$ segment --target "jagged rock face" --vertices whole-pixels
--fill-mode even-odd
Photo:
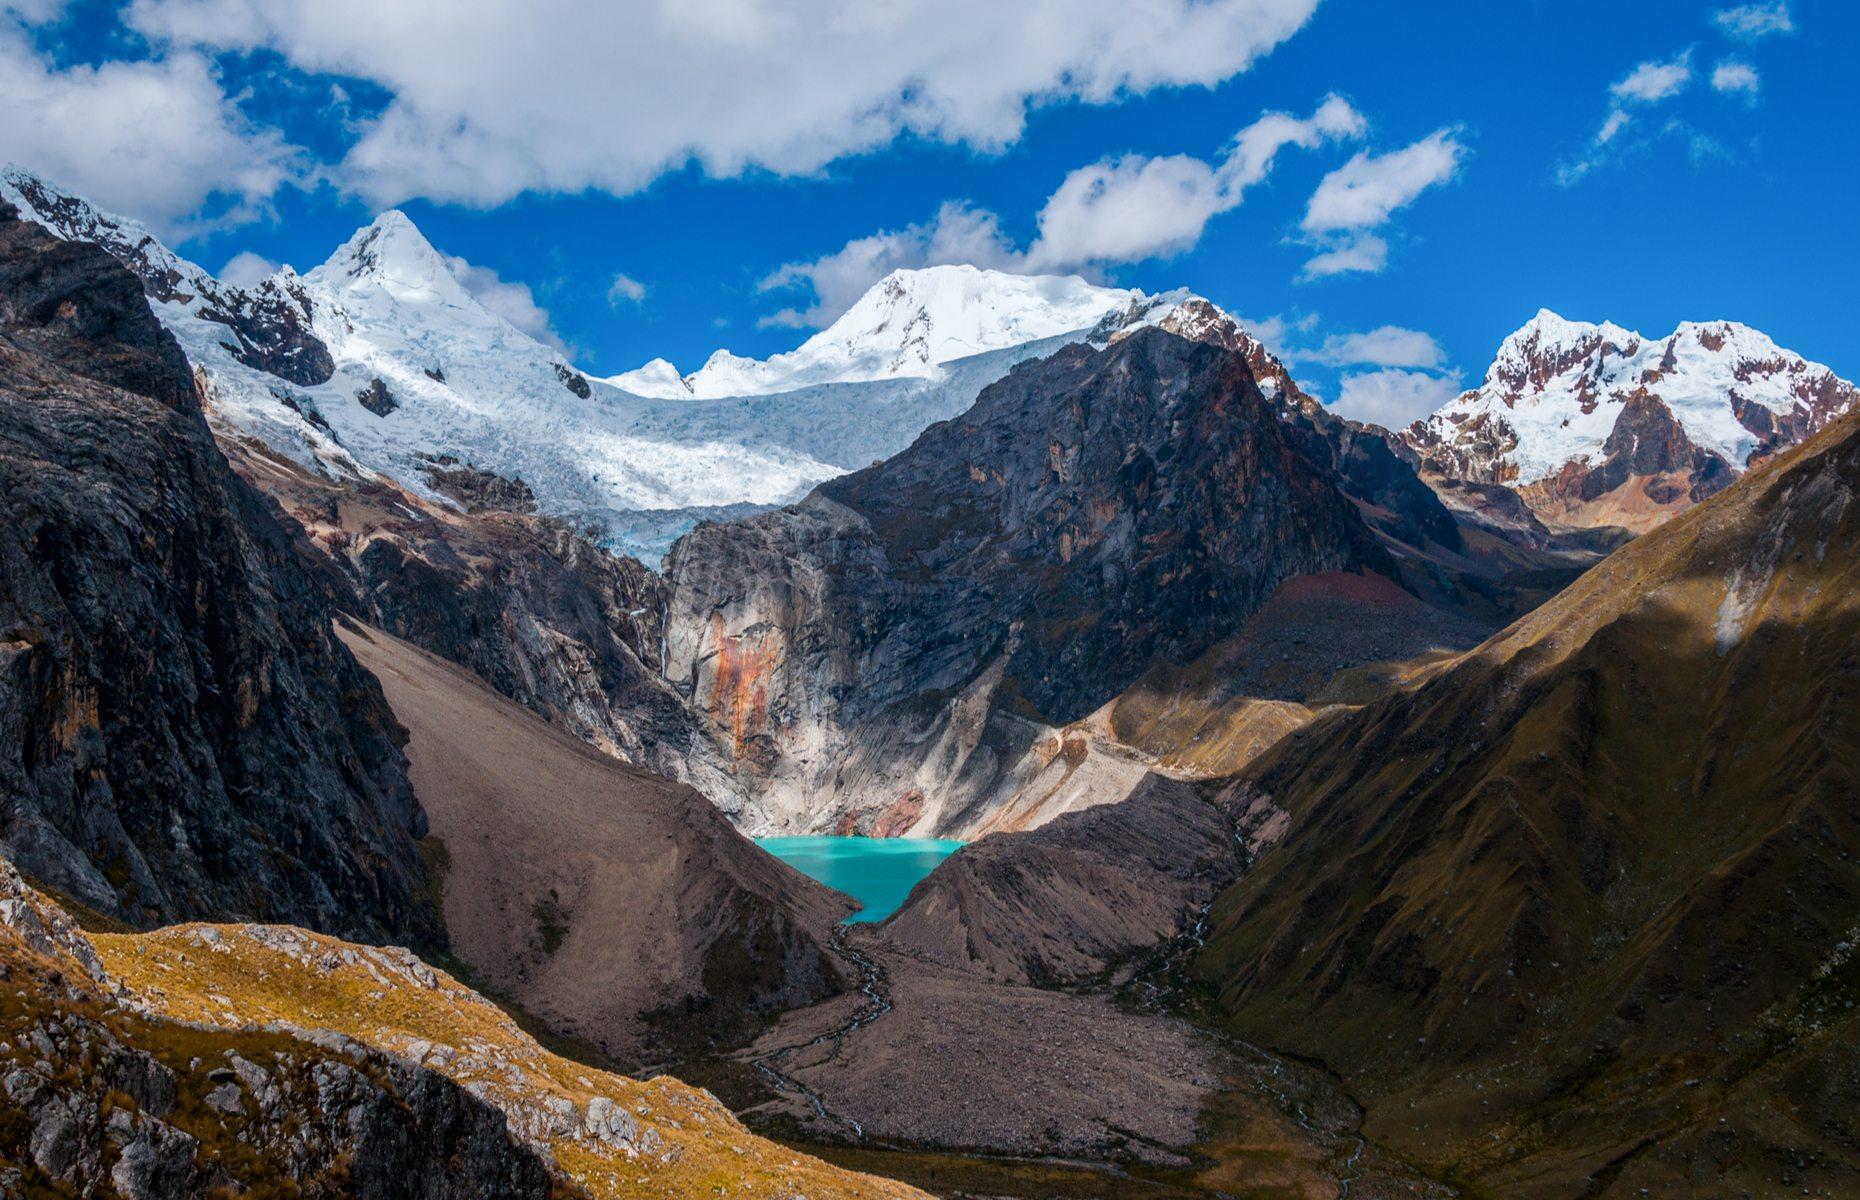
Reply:
[[[1223,637],[1291,575],[1387,566],[1386,552],[1313,454],[1311,441],[1263,397],[1241,355],[1145,329],[1101,351],[1075,345],[988,388],[968,414],[933,427],[896,459],[821,486],[803,505],[734,525],[701,527],[679,543],[668,562],[667,677],[710,717],[735,751],[738,775],[765,792],[764,817],[792,826],[813,826],[833,808],[918,805],[917,830],[956,828],[978,796],[989,794],[1045,726],[1077,719],[1118,693],[1156,659],[1188,660]]]
[[[554,367],[556,375],[571,393],[584,400],[589,399],[592,394],[591,386],[584,376],[563,364],[557,363]]]
[[[136,279],[93,245],[57,240],[6,211],[0,218],[0,665],[0,776],[8,801],[0,843],[25,870],[85,904],[134,923],[250,914],[374,936],[437,937],[436,921],[419,896],[422,871],[413,845],[424,820],[407,783],[395,725],[377,688],[333,638],[325,601],[300,568],[290,539],[264,501],[235,477],[214,445],[179,348],[152,317]]]
[[[1568,464],[1557,474],[1521,490],[1523,497],[1533,510],[1558,519],[1610,498],[1622,522],[1648,526],[1646,518],[1628,511],[1623,501],[1628,496],[1644,501],[1647,511],[1664,515],[1699,502],[1729,486],[1737,474],[1724,457],[1695,445],[1665,403],[1642,389],[1631,396],[1624,405],[1596,463]]]
[[[76,198],[50,188],[27,172],[12,172],[3,181],[4,187],[15,191],[59,237],[99,245],[135,274],[152,300],[184,306],[203,319],[224,325],[234,344],[229,348],[236,361],[300,386],[320,385],[331,378],[335,367],[327,346],[312,332],[310,303],[302,288],[287,280],[270,279],[249,290],[220,282],[177,257],[138,224],[109,217]]]
[[[1568,322],[1546,310],[1504,341],[1482,385],[1397,435],[1429,480],[1509,485],[1546,521],[1573,526],[1621,525],[1640,532],[1713,494],[1745,469],[1804,439],[1856,405],[1860,391],[1825,367],[1779,347],[1757,330],[1727,322],[1682,325],[1666,339],[1649,339],[1615,325]]]
[[[467,512],[502,511],[523,514],[535,513],[537,507],[533,490],[520,479],[509,479],[468,465],[461,465],[453,456],[439,456],[432,460],[426,471],[427,480],[435,490],[459,503]]]
[[[381,378],[377,377],[370,380],[368,385],[358,391],[356,397],[358,402],[362,407],[376,416],[384,418],[401,407],[392,392]]]
[[[741,808],[738,789],[720,767],[723,756],[706,727],[661,678],[663,583],[636,561],[611,554],[561,520],[528,513],[530,494],[526,484],[442,459],[428,465],[434,488],[459,500],[465,513],[414,494],[385,479],[337,480],[312,473],[254,441],[222,430],[220,442],[235,470],[304,527],[310,566],[335,606],[474,672],[492,688],[614,756],[700,787],[728,812]]]
[[[1432,543],[1451,551],[1461,548],[1460,528],[1440,498],[1417,477],[1401,444],[1383,429],[1339,417],[1300,388],[1283,361],[1221,309],[1202,298],[1179,292],[1133,300],[1128,308],[1107,317],[1090,335],[1094,343],[1110,344],[1149,326],[1242,355],[1264,395],[1281,406],[1282,416],[1307,438],[1307,452],[1327,465],[1340,490],[1361,503],[1364,517],[1382,535],[1417,548]]]

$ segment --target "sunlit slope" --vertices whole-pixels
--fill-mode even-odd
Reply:
[[[1668,1174],[1712,1146],[1716,1173],[1772,1186],[1785,1175],[1855,1185],[1860,1153],[1853,947],[1860,918],[1860,417],[1850,417],[1596,567],[1556,599],[1421,686],[1293,734],[1236,781],[1290,811],[1291,831],[1217,907],[1200,970],[1235,1029],[1321,1058],[1347,1073],[1370,1105],[1370,1129],[1429,1162],[1525,1194],[1574,1194],[1590,1184],[1667,1194]]]
[[[399,1196],[398,1172],[442,1172],[464,1193],[507,1196],[676,1197],[727,1194],[760,1197],[916,1197],[913,1189],[833,1168],[752,1135],[709,1093],[664,1077],[644,1083],[582,1066],[544,1050],[497,1007],[404,949],[361,946],[284,925],[184,925],[144,934],[86,933],[0,859],[0,1031],[0,1165],[13,1164],[8,1195],[93,1195],[106,1179],[116,1195],[165,1196],[236,1190],[266,1195]]]

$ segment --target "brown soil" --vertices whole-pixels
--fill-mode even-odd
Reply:
[[[760,1013],[818,1000],[836,984],[836,973],[815,936],[850,909],[845,900],[754,848],[698,792],[618,762],[492,692],[470,673],[376,630],[350,625],[339,632],[359,660],[378,677],[398,719],[407,727],[411,778],[446,857],[443,911],[454,954],[489,989],[512,1000],[538,1020],[619,1060],[638,1060],[655,1043],[752,1033]]]

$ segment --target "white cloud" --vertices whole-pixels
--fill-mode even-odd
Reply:
[[[1789,8],[1785,0],[1777,0],[1773,3],[1751,3],[1717,11],[1712,19],[1724,34],[1743,40],[1753,41],[1774,35],[1793,33],[1795,28]]]
[[[216,274],[220,280],[238,287],[253,287],[278,272],[280,264],[251,251],[240,251],[224,264]]]
[[[1302,268],[1301,278],[1311,280],[1349,273],[1377,273],[1386,268],[1390,247],[1384,238],[1372,234],[1362,233],[1328,240],[1325,244],[1329,246],[1313,256]]]
[[[643,302],[647,292],[646,285],[624,273],[616,273],[607,292],[607,299],[611,306],[618,307],[623,304],[638,304]]]
[[[858,6],[834,0],[549,0],[535,5],[459,4],[452,0],[319,0],[134,0],[129,21],[159,43],[239,51],[272,48],[301,70],[370,80],[391,97],[346,155],[339,176],[378,204],[415,197],[493,205],[526,190],[632,192],[691,162],[719,177],[756,169],[800,175],[907,135],[994,151],[1018,140],[1030,109],[1060,102],[1111,103],[1161,87],[1217,84],[1245,70],[1310,20],[1318,0],[1145,0],[1134,14],[1128,0],[1073,0],[1064,4],[1005,4],[995,0],[904,0]]]
[[[1573,186],[1616,156],[1619,137],[1635,122],[1630,106],[1650,106],[1671,98],[1689,86],[1693,77],[1692,50],[1688,49],[1671,60],[1645,60],[1610,87],[1612,107],[1582,156],[1558,165],[1555,178],[1561,186]]]
[[[38,24],[47,23],[58,17],[62,16],[66,8],[65,0],[4,0],[0,5],[0,16],[12,15],[28,24]]]
[[[1362,138],[1367,130],[1367,122],[1346,100],[1334,94],[1325,99],[1309,118],[1297,118],[1285,112],[1268,112],[1236,136],[1221,170],[1225,186],[1231,190],[1241,191],[1263,180],[1269,172],[1279,150],[1289,146],[1313,150],[1326,141]]]
[[[1315,313],[1307,313],[1294,318],[1277,315],[1259,319],[1235,318],[1240,326],[1288,364],[1294,362],[1300,355],[1290,347],[1293,335],[1307,334],[1317,326],[1320,317]]]
[[[1691,52],[1687,51],[1676,58],[1667,62],[1644,61],[1626,76],[1611,86],[1611,94],[1620,103],[1654,104],[1677,94],[1688,85],[1692,77]]]
[[[275,131],[252,128],[228,101],[208,61],[186,50],[148,61],[60,67],[38,53],[23,30],[0,15],[0,146],[15,163],[72,189],[104,207],[137,214],[172,237],[210,201],[237,216],[250,216],[303,168],[300,155]]]
[[[1246,190],[1266,178],[1279,151],[1289,146],[1311,149],[1330,141],[1361,137],[1367,122],[1348,102],[1333,94],[1306,119],[1282,112],[1268,113],[1239,133],[1216,163],[1182,155],[1154,158],[1132,155],[1073,170],[1046,202],[1038,217],[1038,235],[1023,257],[1023,268],[1034,271],[1068,271],[1099,264],[1121,263],[1176,254],[1197,244],[1210,218],[1239,206]]]
[[[817,260],[785,264],[760,282],[763,291],[810,286],[817,301],[806,308],[790,307],[760,319],[761,326],[818,327],[833,321],[879,279],[894,269],[959,262],[1026,273],[1096,272],[1106,266],[1172,255],[1194,247],[1211,219],[1240,205],[1247,189],[1265,179],[1279,150],[1292,146],[1310,148],[1363,134],[1366,121],[1342,97],[1330,96],[1305,119],[1279,112],[1268,113],[1239,133],[1213,162],[1186,155],[1155,157],[1128,155],[1073,169],[1040,208],[1034,240],[1021,250],[1003,233],[998,215],[962,202],[946,202],[931,221],[862,237]]]
[[[1316,350],[1304,356],[1324,364],[1337,366],[1363,364],[1385,367],[1438,368],[1445,357],[1443,350],[1428,333],[1395,326],[1383,326],[1365,333],[1349,333],[1328,336]]]
[[[1399,429],[1428,415],[1456,397],[1461,389],[1456,376],[1395,369],[1347,375],[1342,378],[1339,398],[1331,407],[1334,412],[1354,420]]]
[[[1717,64],[1711,78],[1712,88],[1721,93],[1754,96],[1759,92],[1761,84],[1758,72],[1748,64],[1733,60],[1726,60]]]
[[[1317,253],[1304,266],[1302,278],[1313,279],[1353,272],[1378,272],[1387,265],[1389,246],[1385,238],[1373,232],[1430,188],[1455,178],[1468,151],[1453,129],[1442,129],[1401,150],[1373,156],[1361,151],[1347,163],[1326,175],[1310,198],[1301,226]]]
[[[502,317],[519,330],[565,355],[573,354],[571,348],[554,330],[548,312],[537,304],[530,286],[521,282],[503,280],[495,270],[473,264],[459,256],[446,256],[447,265],[459,282],[488,310]]]
[[[1467,151],[1451,129],[1443,129],[1401,150],[1374,156],[1359,152],[1350,162],[1326,175],[1309,201],[1302,225],[1307,232],[1320,233],[1377,227],[1429,188],[1454,178]]]

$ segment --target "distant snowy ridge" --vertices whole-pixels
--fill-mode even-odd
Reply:
[[[1649,338],[1615,324],[1574,322],[1545,309],[1504,341],[1481,383],[1400,435],[1437,474],[1526,488],[1567,470],[1601,462],[1624,409],[1633,400],[1662,404],[1694,447],[1721,458],[1735,472],[1815,431],[1856,403],[1856,389],[1825,366],[1782,348],[1764,333],[1732,321],[1686,322],[1664,338]]]
[[[1093,285],[1075,276],[1019,276],[962,264],[894,271],[879,281],[847,312],[795,350],[763,360],[747,359],[720,349],[696,372],[681,378],[685,393],[701,399],[770,394],[819,384],[934,377],[938,368],[953,361],[1092,328],[1108,314],[1126,307],[1139,293]],[[676,372],[662,359],[609,381],[655,387],[657,395],[673,394],[666,374]]]

